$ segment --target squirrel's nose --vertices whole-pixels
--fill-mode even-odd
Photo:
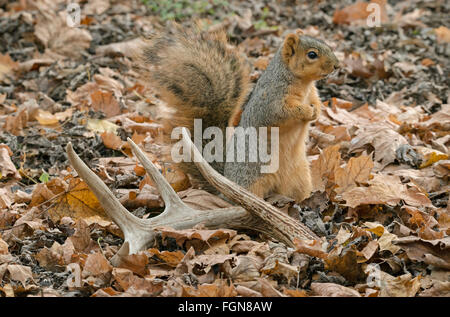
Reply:
[[[336,70],[340,68],[340,65],[339,64],[335,64],[334,66],[334,70]]]

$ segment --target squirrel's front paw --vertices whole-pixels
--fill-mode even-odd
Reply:
[[[309,105],[304,105],[299,109],[301,114],[301,119],[305,121],[312,121],[317,119],[320,113],[320,105],[319,107],[313,104]]]

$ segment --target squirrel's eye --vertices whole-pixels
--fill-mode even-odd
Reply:
[[[317,58],[319,56],[313,51],[311,51],[307,53],[308,58],[313,59]]]

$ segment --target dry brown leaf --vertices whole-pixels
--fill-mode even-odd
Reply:
[[[324,259],[326,258],[328,254],[324,251],[323,250],[322,246],[321,241],[317,240],[302,240],[294,238],[294,244],[296,248],[296,252],[301,253],[320,258]]]
[[[187,189],[191,186],[189,178],[183,171],[177,168],[170,167],[168,168],[166,167],[162,173],[173,189],[177,192],[183,191]],[[155,188],[155,185],[151,179],[147,174],[143,181],[139,185],[140,190],[147,184]]]
[[[33,190],[31,200],[30,207],[37,206],[52,199],[55,195],[46,185],[46,184],[41,183],[36,185],[35,189]]]
[[[249,288],[242,285],[237,285],[236,288],[235,288],[238,295],[238,296],[245,297],[262,297],[262,294]]]
[[[284,244],[270,242],[269,245],[270,249],[270,253],[264,261],[264,266],[259,270],[263,273],[267,275],[272,275],[281,276],[287,279],[288,283],[293,279],[298,278],[299,272],[299,267],[294,266],[289,263],[289,256],[287,248]]]
[[[148,250],[148,251],[166,264],[172,267],[177,267],[180,262],[182,261],[185,256],[184,252],[178,251],[160,251],[157,249],[153,248]]]
[[[413,206],[424,206],[434,208],[427,196],[413,187],[409,188],[404,184],[402,184],[398,176],[393,176],[381,174],[377,174],[373,179],[369,181],[369,187],[357,187],[343,193],[342,197],[346,202],[347,206],[354,208],[360,205],[375,204],[386,204],[391,206],[395,206],[402,200],[407,204]]]
[[[317,160],[312,161],[311,166],[311,170],[313,187],[313,191],[324,191],[326,187],[326,184],[333,181],[335,171],[339,168],[341,157],[339,150],[340,146],[339,144],[331,146],[324,149]]]
[[[107,221],[110,221],[93,192],[88,188],[87,184],[80,179],[71,178],[70,181],[68,190],[53,201],[54,205],[47,211],[54,222],[58,222],[63,217],[67,216],[72,218],[75,220],[94,216],[98,216]]]
[[[118,259],[119,264],[114,266],[116,266],[122,268],[127,269],[143,277],[149,274],[149,271],[147,266],[149,262],[148,255],[144,252],[139,252],[139,253],[122,256],[121,255],[119,261]]]
[[[370,260],[375,253],[378,249],[379,245],[378,241],[374,240],[372,240],[359,252],[363,257],[363,259],[362,260],[358,260],[358,263],[362,263],[367,261]]]
[[[8,74],[12,71],[18,67],[18,63],[12,60],[8,53],[7,55],[0,54],[0,81]]]
[[[186,203],[189,207],[196,209],[201,210],[215,209],[232,207],[232,205],[217,196],[207,192],[203,190],[191,188],[186,190],[177,192],[178,194],[185,204]]]
[[[196,288],[192,286],[183,286],[183,292],[182,296],[185,297],[233,297],[238,295],[233,284],[228,285],[227,281],[222,279],[216,279],[213,284],[201,284]]]
[[[26,287],[28,283],[27,282],[29,281],[34,282],[31,269],[30,267],[16,264],[8,264],[7,269],[10,274],[10,279],[16,281],[21,282],[24,287]]]
[[[440,26],[439,28],[434,29],[434,31],[435,31],[438,43],[450,43],[450,29],[444,26]]]
[[[72,108],[69,108],[63,112],[59,112],[53,114],[47,111],[40,109],[38,109],[37,114],[33,117],[42,125],[46,125],[51,126],[56,125],[61,121],[63,121],[72,116],[73,110]]]
[[[5,296],[8,297],[14,297],[14,290],[11,284],[10,283],[6,283],[3,287],[0,287],[0,291],[4,292]]]
[[[7,188],[0,188],[0,208],[5,209],[10,208],[13,203],[13,201],[11,197],[10,198],[11,194]]]
[[[344,8],[340,10],[335,11],[333,17],[333,23],[340,24],[350,24],[359,22],[363,25],[367,25],[366,20],[372,12],[371,10],[368,10],[369,3],[373,3],[379,5],[380,11],[380,22],[384,23],[388,21],[388,18],[386,10],[386,0],[373,0],[368,3],[366,2],[357,2]]]
[[[260,269],[262,265],[261,261],[255,257],[246,255],[242,255],[237,257],[235,264],[232,270],[231,275],[232,279],[237,282],[252,281],[260,277]]]
[[[125,131],[129,131],[134,133],[143,134],[149,133],[153,136],[157,136],[159,132],[162,127],[163,126],[159,123],[151,122],[147,122],[139,123],[129,119],[130,118],[125,118],[122,123],[122,126]]]
[[[121,268],[113,268],[112,273],[113,277],[118,284],[124,291],[128,291],[131,287],[132,289],[145,292],[147,296],[156,296],[162,291],[162,287],[161,283],[156,281],[152,278],[141,278],[133,274],[133,272],[127,269]]]
[[[372,161],[371,156],[365,155],[360,155],[358,158],[352,157],[344,168],[339,167],[335,172],[335,181],[338,187],[335,189],[336,193],[341,194],[346,191],[357,186],[357,184],[366,183],[369,179],[370,173],[374,165]]]
[[[260,291],[263,297],[286,297],[281,292],[276,289],[277,282],[270,280],[266,278],[258,278],[257,281],[258,282],[260,287]]]
[[[146,43],[139,37],[134,39],[121,42],[114,43],[98,46],[96,49],[96,54],[101,55],[124,56],[133,57],[134,52],[141,48],[142,43]]]
[[[16,114],[18,115],[10,115],[6,117],[5,123],[3,127],[5,131],[9,132],[14,135],[17,136],[23,136],[24,133],[23,130],[26,126],[27,128],[28,117],[28,113],[26,109],[22,109]]]
[[[67,239],[63,246],[66,246],[69,254],[74,250],[78,252],[86,253],[90,253],[92,251],[98,252],[99,248],[98,244],[91,239],[90,235],[90,231],[89,227],[84,220],[81,219],[77,221],[75,229],[75,233]]]
[[[112,267],[108,260],[105,258],[103,254],[99,253],[90,253],[87,258],[83,268],[82,277],[86,277],[92,275],[96,276],[106,274],[112,271]]]
[[[277,260],[273,265],[269,267],[267,266],[261,269],[261,272],[267,275],[274,275],[281,276],[285,277],[288,281],[289,282],[293,279],[297,278],[297,277],[299,273],[299,269],[296,267],[289,264],[280,262]]]
[[[231,254],[223,255],[217,254],[215,255],[201,255],[197,256],[190,261],[189,266],[191,266],[193,271],[197,272],[197,275],[201,275],[209,273],[212,269],[212,267],[219,264],[221,265],[227,262],[231,264],[236,261],[235,255]]]
[[[412,279],[412,275],[408,273],[397,277],[394,277],[382,271],[379,271],[381,275],[380,287],[380,297],[414,297],[420,289],[421,285],[420,281],[421,277],[420,275]]]
[[[431,288],[427,289],[420,293],[419,294],[420,297],[450,297],[450,281],[445,282],[441,281],[434,281],[433,285]]]
[[[108,148],[115,150],[117,150],[121,149],[121,148],[125,142],[121,140],[121,138],[115,134],[111,132],[106,132],[106,131],[101,134],[101,137],[104,145]]]
[[[55,241],[51,248],[44,247],[35,255],[35,259],[38,261],[40,266],[50,270],[53,270],[60,266],[64,265],[64,258],[63,260],[64,253],[64,249],[59,243]]]
[[[421,122],[415,125],[417,127],[425,129],[438,129],[442,130],[447,131],[450,129],[450,104],[442,104],[441,109],[433,114],[428,118],[428,120]]]
[[[317,296],[334,297],[361,297],[361,295],[355,290],[338,284],[332,283],[311,283],[311,290],[315,293],[313,294]]]
[[[420,168],[425,168],[432,165],[437,162],[441,160],[446,160],[450,157],[448,155],[437,150],[421,146],[417,146],[413,148],[417,151],[415,152],[419,153],[423,158],[423,162],[420,166]]]
[[[412,236],[407,237],[399,238],[395,240],[395,244],[405,251],[409,258],[414,261],[419,261],[424,262],[430,265],[450,270],[450,237],[446,237],[441,239],[431,240],[425,240],[418,237]]]
[[[158,228],[162,235],[162,238],[170,237],[175,239],[178,245],[182,246],[186,240],[198,239],[201,241],[206,242],[212,238],[217,239],[230,239],[234,237],[237,233],[235,230],[227,229],[206,230],[196,229],[192,229],[176,230],[169,228]]]
[[[361,266],[358,262],[357,251],[354,245],[350,247],[344,248],[341,252],[341,248],[336,248],[331,251],[330,252],[325,260],[325,268],[328,270],[333,271],[338,273],[349,281],[354,282],[360,279],[364,276]]]
[[[46,125],[50,126],[57,125],[59,121],[58,120],[53,114],[47,111],[40,109],[39,109],[37,114],[35,117],[36,120],[42,125]]]
[[[78,58],[85,49],[89,48],[92,38],[89,32],[84,29],[76,27],[70,27],[67,23],[67,14],[66,10],[59,11],[59,14],[54,14],[58,11],[49,9],[45,7],[40,10],[34,30],[35,35],[48,50],[45,52],[51,57],[61,59],[69,57]],[[39,6],[42,3],[36,2]]]
[[[105,92],[101,90],[96,90],[90,94],[92,104],[92,108],[96,111],[100,111],[105,114],[107,118],[112,117],[121,113],[119,104],[112,92]]]
[[[3,254],[4,255],[9,253],[8,249],[8,245],[0,236],[0,254]]]
[[[374,161],[380,162],[383,167],[395,161],[396,159],[396,151],[401,145],[408,144],[406,138],[384,123],[375,123],[368,125],[360,126],[355,136],[351,141],[349,152],[362,148],[367,145],[371,145],[375,150]]]
[[[304,290],[294,289],[296,290],[290,289],[284,289],[283,292],[284,294],[289,296],[292,297],[309,297],[306,291]]]
[[[410,181],[416,184],[422,188],[428,193],[434,192],[440,190],[441,186],[440,180],[436,177],[435,173],[432,168],[418,169],[405,168],[404,166],[396,166],[392,165],[387,167],[382,171],[389,174],[396,175],[401,177],[403,181]],[[439,162],[444,162],[440,160],[435,166],[439,165]]]
[[[136,196],[135,190],[130,190],[128,195],[123,195],[125,196],[119,200],[126,208],[131,210],[135,209],[139,207],[152,208],[158,208],[164,206],[164,202],[161,198],[159,194],[154,193],[158,191],[155,188],[147,184],[142,188]]]
[[[83,7],[83,14],[90,15],[100,15],[107,11],[110,7],[111,5],[109,1],[107,0],[92,0]]]
[[[97,290],[94,294],[91,295],[91,297],[111,297],[118,296],[123,293],[119,292],[118,292],[111,287],[105,287],[107,288],[102,288]]]

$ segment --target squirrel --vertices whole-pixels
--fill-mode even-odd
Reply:
[[[141,61],[152,69],[147,72],[147,78],[157,90],[162,100],[175,110],[173,114],[164,124],[168,131],[175,127],[183,126],[189,129],[192,135],[195,118],[203,120],[203,130],[210,126],[218,127],[224,131],[228,127],[266,127],[271,128],[278,127],[279,135],[279,169],[272,173],[261,173],[259,168],[262,162],[249,162],[248,157],[242,162],[212,162],[211,166],[224,176],[262,198],[269,193],[275,192],[292,198],[299,202],[309,197],[312,189],[310,169],[306,154],[305,143],[308,137],[309,124],[320,116],[322,103],[314,82],[325,77],[338,68],[339,63],[331,48],[323,41],[303,34],[300,30],[288,34],[254,87],[251,90],[250,68],[244,57],[234,48],[229,45],[224,31],[207,32],[203,31],[184,29],[176,24],[173,30],[160,33],[147,41],[142,50]],[[193,163],[182,162],[179,167],[200,184],[207,184]]]

